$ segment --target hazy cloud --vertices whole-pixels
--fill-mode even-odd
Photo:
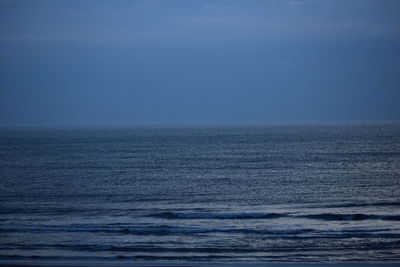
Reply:
[[[400,98],[398,67],[400,56],[400,2],[396,0],[317,0],[273,0],[269,1],[245,0],[198,1],[180,0],[94,1],[2,1],[0,3],[0,124],[120,123],[183,122],[264,122],[358,120],[387,120],[400,119],[400,109],[396,100]]]

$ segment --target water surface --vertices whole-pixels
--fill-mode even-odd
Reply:
[[[0,131],[0,260],[25,259],[165,261],[294,262],[332,262],[355,261],[367,262],[400,261],[400,124],[370,124],[366,125],[347,125],[260,127],[188,127],[166,128],[106,128],[4,129]]]

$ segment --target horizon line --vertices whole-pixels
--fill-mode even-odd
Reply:
[[[396,124],[400,124],[400,120],[353,120],[349,121],[345,120],[334,120],[330,121],[305,121],[273,122],[256,121],[252,122],[173,122],[169,123],[163,122],[135,123],[65,123],[43,124],[18,124],[0,125],[0,130],[9,129],[34,129],[69,128],[174,128],[219,127],[268,127],[313,126],[324,126],[347,125],[375,125]]]

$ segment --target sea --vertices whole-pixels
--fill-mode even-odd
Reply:
[[[33,262],[43,260],[61,261],[140,262],[234,262],[238,263],[273,262],[400,262],[400,123],[369,124],[348,124],[257,126],[191,126],[101,127],[5,128],[0,129],[0,261],[27,260]]]

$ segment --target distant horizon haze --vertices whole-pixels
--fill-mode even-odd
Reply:
[[[276,128],[299,127],[314,127],[355,126],[376,126],[380,125],[393,126],[400,125],[400,120],[362,121],[346,121],[304,121],[272,122],[191,122],[169,123],[166,122],[162,123],[88,123],[42,124],[22,124],[0,125],[0,130],[37,129],[118,129],[164,129],[173,128],[177,129],[192,128]]]

